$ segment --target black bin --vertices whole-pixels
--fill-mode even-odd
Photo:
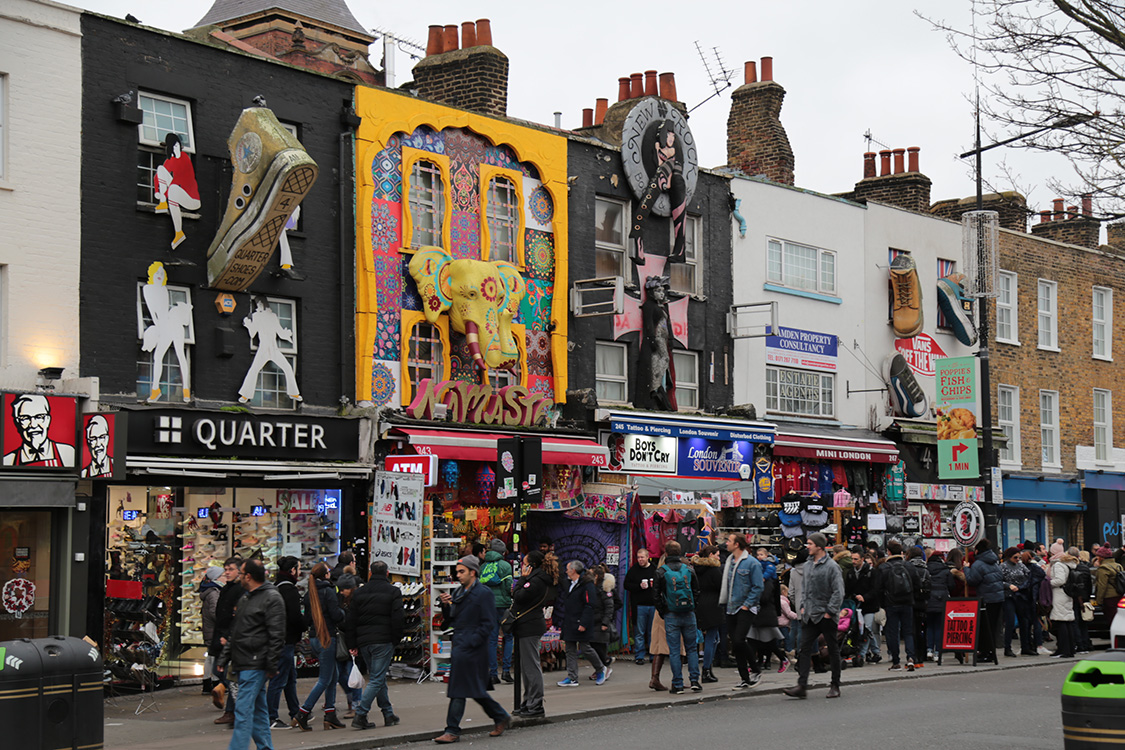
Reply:
[[[9,717],[3,724],[3,746],[25,750],[56,750],[60,748],[95,750],[103,747],[104,735],[103,700],[103,662],[98,650],[82,639],[65,636],[54,636],[40,639],[22,639],[0,642],[0,717]]]

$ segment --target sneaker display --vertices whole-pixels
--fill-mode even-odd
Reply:
[[[897,256],[890,264],[890,278],[893,292],[892,311],[892,322],[895,335],[900,338],[910,338],[921,332],[923,327],[922,292],[915,262],[909,254],[904,253]]]
[[[883,364],[883,377],[889,388],[893,410],[897,415],[912,418],[918,418],[926,415],[929,409],[928,398],[912,372],[904,356],[897,351],[888,355]]]
[[[243,291],[255,280],[272,256],[287,222],[317,179],[318,166],[297,139],[280,124],[272,111],[264,107],[254,107],[243,110],[228,140],[232,163],[234,167],[231,190],[223,219],[207,253],[208,282],[211,287],[228,291]]]
[[[965,296],[962,282],[965,278],[963,274],[955,273],[939,280],[937,284],[938,302],[947,324],[961,343],[967,346],[976,344],[978,337],[977,330],[972,318],[973,314],[973,302]]]

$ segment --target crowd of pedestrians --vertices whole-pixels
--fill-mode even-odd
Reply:
[[[775,658],[779,674],[796,662],[797,682],[783,693],[805,699],[812,670],[829,674],[828,699],[841,696],[841,669],[879,664],[887,654],[889,670],[916,671],[941,653],[945,601],[961,597],[980,600],[976,659],[990,661],[1026,655],[1075,656],[1091,649],[1089,627],[1099,608],[1106,629],[1125,590],[1125,551],[1098,544],[1088,550],[1027,542],[998,552],[984,539],[967,556],[888,541],[886,547],[832,545],[818,532],[787,560],[778,560],[765,548],[753,549],[744,534],[730,533],[720,546],[705,545],[688,557],[677,542],[667,542],[658,561],[641,548],[624,577],[633,660],[652,669],[648,688],[678,694],[721,682],[714,669],[735,666],[734,691],[752,690]],[[321,703],[324,730],[374,728],[369,712],[376,706],[386,727],[398,724],[386,678],[405,626],[402,595],[382,561],[371,563],[363,583],[348,552],[334,568],[318,562],[303,580],[298,558],[281,557],[273,583],[266,580],[262,562],[233,557],[208,569],[200,592],[209,671],[204,687],[223,714],[214,723],[232,725],[231,750],[271,747],[269,731],[294,728],[311,732],[313,713]],[[445,731],[435,742],[458,742],[467,699],[477,701],[493,724],[492,737],[504,733],[513,715],[532,719],[547,715],[539,645],[552,607],[565,649],[567,674],[558,687],[581,687],[580,659],[591,664],[593,685],[603,685],[613,674],[610,644],[618,643],[622,597],[615,577],[604,564],[589,568],[578,560],[559,561],[547,545],[520,558],[510,557],[502,540],[476,546],[456,563],[457,588],[438,597],[444,625],[453,630]],[[319,665],[316,683],[301,704],[297,689],[295,651],[306,636]],[[510,715],[489,693],[500,682],[512,682],[515,661],[522,684],[522,702]],[[337,686],[342,688],[349,710],[337,717]],[[670,667],[669,686],[661,680],[665,663]],[[278,715],[284,694],[288,718]]]

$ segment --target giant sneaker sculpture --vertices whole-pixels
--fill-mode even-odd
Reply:
[[[922,292],[915,262],[909,254],[900,254],[893,259],[890,266],[890,279],[893,290],[892,319],[894,334],[900,338],[910,338],[921,332],[923,327]]]
[[[318,166],[297,139],[279,123],[272,111],[264,107],[244,109],[228,141],[234,171],[228,204],[220,227],[207,253],[208,282],[212,288],[233,291],[244,291],[255,280],[271,257],[288,220],[311,188],[318,175]]]
[[[959,273],[954,273],[939,280],[937,284],[939,306],[948,324],[959,341],[966,346],[972,346],[977,343],[978,335],[977,330],[972,318],[973,309],[972,302],[964,293],[963,285],[964,275]]]

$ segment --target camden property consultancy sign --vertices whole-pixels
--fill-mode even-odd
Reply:
[[[829,372],[837,372],[838,339],[836,335],[779,326],[776,335],[772,334],[766,337],[766,358],[767,364]]]

